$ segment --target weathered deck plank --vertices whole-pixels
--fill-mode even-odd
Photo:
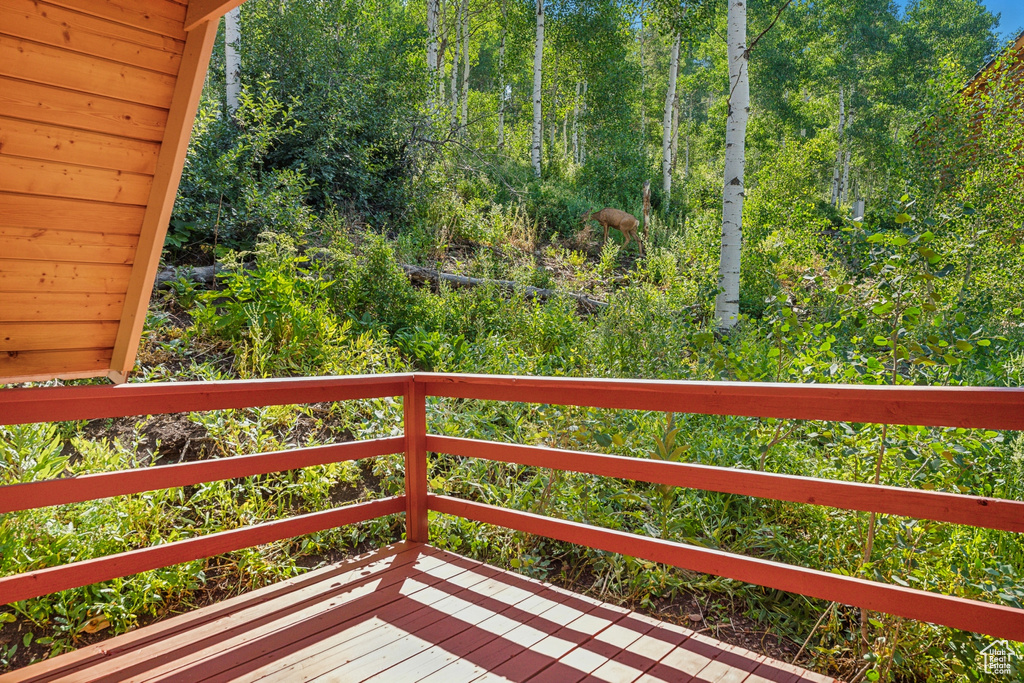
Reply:
[[[475,681],[555,682],[698,681],[705,683],[814,683],[832,680],[666,623],[424,545],[402,543],[207,607],[0,677],[0,683],[40,683],[52,681],[287,681],[464,682]]]

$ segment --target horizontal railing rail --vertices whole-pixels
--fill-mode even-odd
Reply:
[[[409,379],[407,374],[338,377],[294,378],[201,382],[179,382],[90,386],[0,389],[0,426],[44,421],[48,422],[249,408],[282,405],[303,404],[398,396],[404,395]]]
[[[409,387],[410,375],[395,375],[69,387],[24,388],[0,390],[0,425],[220,410],[403,396]],[[0,578],[0,605],[200,559],[339,527],[406,511],[406,496],[393,496],[243,527]],[[0,486],[0,514],[177,487],[181,487],[405,452],[407,439],[401,436],[148,467]]]
[[[59,566],[24,573],[0,579],[0,604],[9,603],[200,559],[373,519],[383,516],[403,512],[405,508],[404,495],[360,503],[220,532]]]
[[[1016,532],[1024,532],[1024,502],[1004,499],[840,481],[685,463],[659,461],[533,446],[525,446],[428,434],[426,444],[428,451],[508,463],[583,473],[678,487],[829,507],[902,516]]]
[[[394,396],[403,396],[405,428],[404,436],[0,486],[0,514],[12,512],[405,452],[406,494],[0,578],[1,604],[402,512],[406,513],[406,538],[413,542],[428,542],[428,510],[777,589],[1014,640],[1024,640],[1024,610],[684,544],[428,493],[427,452],[799,503],[925,519],[1019,533],[1024,531],[1024,502],[983,497],[519,445],[427,434],[426,398],[434,397],[718,415],[1024,431],[1024,389],[964,387],[880,387],[550,378],[415,373],[373,376],[20,389],[0,390],[0,425],[326,402]]]
[[[404,451],[404,437],[393,437],[249,455],[235,456],[171,465],[149,467],[10,485],[4,488],[0,503],[0,514],[178,487],[191,486],[217,481],[268,474],[290,470],[361,459]]]
[[[817,570],[681,543],[668,541],[449,497],[432,495],[428,497],[429,510],[606,551],[754,584],[901,616],[1016,640],[1024,640],[1024,610]]]
[[[876,386],[647,380],[591,379],[417,373],[416,379],[430,396],[699,414],[946,427],[983,428],[998,430],[1024,430],[1024,390],[1016,388],[895,386]]]
[[[1024,388],[848,386],[557,378],[474,375],[416,374],[427,396],[480,400],[751,417],[1012,430],[1024,430]],[[1024,642],[1024,610],[684,544],[444,496],[428,495],[426,505],[429,510],[620,554],[854,606]],[[490,442],[429,434],[423,440],[424,451],[668,485],[853,510],[868,511],[1016,532],[1024,531],[1024,502],[984,497],[810,478]]]

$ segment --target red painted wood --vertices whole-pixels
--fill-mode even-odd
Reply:
[[[954,523],[1024,533],[1024,502],[1018,501],[820,479],[683,463],[675,463],[539,447],[515,445],[468,439],[428,435],[425,443],[428,451],[475,458],[569,471],[697,489],[854,510],[867,511]]]
[[[816,420],[1018,430],[1024,430],[1024,388],[961,387],[814,385],[726,382],[702,382],[465,375],[415,373],[416,382],[425,383],[427,395],[505,401],[688,413]]]
[[[403,395],[409,375],[368,375],[364,376],[271,379],[206,382],[128,384],[117,386],[88,386],[10,389],[0,391],[0,425],[159,414],[193,411],[205,411],[277,405],[304,404]]]
[[[387,438],[217,459],[173,465],[151,467],[5,486],[0,487],[0,514],[137,493],[159,489],[178,487],[235,478],[258,475],[402,452],[405,440],[401,437]]]
[[[429,538],[427,507],[427,484],[425,396],[423,384],[409,380],[404,397],[404,407],[406,450],[405,464],[406,468],[406,497],[407,505],[406,518],[407,530],[406,537],[408,541],[426,543]]]
[[[404,495],[387,498],[284,519],[74,563],[0,578],[0,604],[5,604],[185,562],[376,518],[403,512],[405,508]]]
[[[429,495],[428,507],[435,511],[594,548],[818,598],[1012,640],[1024,641],[1024,610],[891,585],[683,544],[675,543],[487,505],[444,496]]]
[[[300,602],[312,593],[322,593],[322,586],[333,586],[346,584],[357,576],[365,576],[380,571],[380,565],[385,563],[391,567],[407,564],[406,557],[417,558],[421,548],[401,542],[330,565],[187,612],[166,618],[140,629],[42,661],[7,675],[11,680],[0,677],[6,683],[38,683],[51,679],[70,680],[76,673],[78,679],[97,678],[91,672],[96,671],[101,674],[108,667],[119,667],[122,661],[137,662],[140,658],[135,654],[147,649],[161,651],[175,647],[174,643],[194,639],[193,634],[200,634],[210,628],[220,628],[219,624],[248,620],[248,612],[279,604],[284,600],[289,604],[296,601],[289,596],[297,595]],[[87,668],[90,674],[78,673]]]
[[[105,671],[106,678],[91,678],[92,683],[117,683],[128,680],[160,681],[170,683],[237,681],[258,667],[260,658],[265,662],[284,660],[300,641],[316,643],[324,638],[326,631],[344,631],[375,616],[403,597],[401,591],[410,577],[420,577],[421,573],[415,567],[420,552],[414,551],[395,558],[393,563],[368,567],[362,572],[332,581],[324,581],[305,593],[292,592],[293,599],[263,604],[182,634],[180,638],[159,645],[158,651],[129,656],[93,667],[89,673]],[[430,577],[424,577],[423,584],[430,584]]]

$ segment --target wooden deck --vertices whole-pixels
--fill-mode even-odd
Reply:
[[[729,683],[787,683],[835,680],[710,639],[700,634],[421,544],[401,543],[200,609],[0,677],[0,682],[25,681],[288,681],[432,681],[442,683],[469,681],[623,681]]]

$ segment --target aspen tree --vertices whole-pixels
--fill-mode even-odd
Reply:
[[[229,115],[233,117],[239,106],[239,98],[241,86],[241,63],[239,49],[239,43],[241,38],[240,25],[240,7],[236,7],[225,14],[225,66],[226,88],[226,107]]]
[[[468,0],[463,0],[462,5],[462,30],[463,46],[462,51],[463,67],[461,101],[461,108],[460,125],[464,135],[468,124],[468,102],[470,69],[469,46],[470,41],[469,24],[469,4]]]
[[[504,133],[506,92],[505,75],[505,58],[506,40],[508,20],[506,2],[502,0],[500,7],[502,16],[502,23],[499,52],[499,100],[498,123],[498,133],[497,146],[499,151],[504,150]]]
[[[722,235],[719,274],[719,293],[716,299],[715,317],[720,327],[730,329],[738,323],[740,270],[742,245],[742,216],[744,195],[745,137],[750,108],[748,70],[749,56],[746,43],[746,0],[729,0],[727,40],[730,83],[725,148],[725,165],[723,189]]]
[[[672,48],[670,60],[668,84],[665,102],[663,121],[662,159],[662,169],[663,191],[667,201],[671,194],[673,157],[672,152],[673,113],[676,96],[676,85],[678,70],[681,35],[677,34]]]
[[[535,177],[541,177],[541,158],[543,133],[542,128],[542,76],[544,33],[544,0],[537,0],[536,7],[536,34],[534,58],[533,83],[533,128],[531,152],[531,163]]]

